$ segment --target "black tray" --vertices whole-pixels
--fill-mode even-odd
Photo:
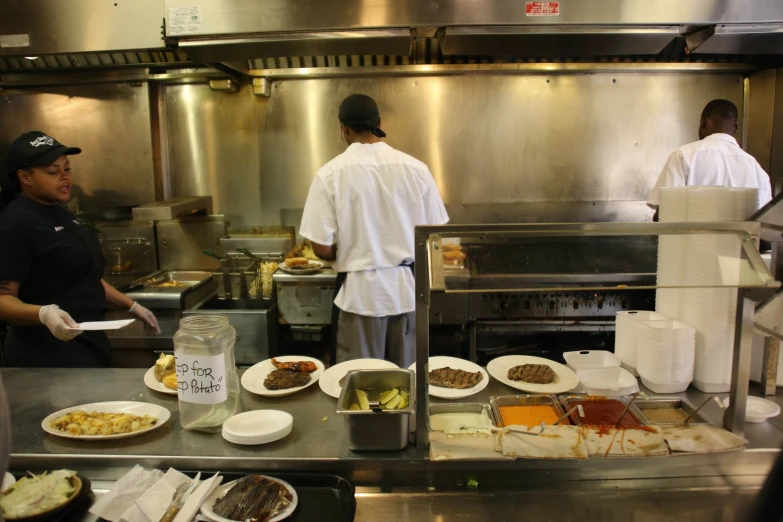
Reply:
[[[258,472],[258,474],[280,479],[288,483],[295,489],[298,496],[298,504],[296,509],[290,517],[286,518],[284,522],[350,522],[354,520],[356,506],[354,484],[338,476],[322,474],[274,473]],[[220,473],[224,477],[223,484],[239,479],[251,473]]]

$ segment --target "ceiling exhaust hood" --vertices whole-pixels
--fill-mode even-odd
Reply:
[[[444,55],[506,55],[540,57],[566,57],[600,55],[628,55],[657,54],[679,34],[679,26],[657,26],[651,27],[631,26],[537,26],[460,27],[447,27],[440,33],[440,45]]]
[[[236,35],[180,37],[177,41],[179,48],[193,60],[207,63],[287,56],[369,55],[410,55],[412,41],[410,29],[382,29],[380,30],[363,30]]]
[[[688,51],[695,54],[737,54],[750,55],[783,54],[783,23],[766,23],[764,24],[742,24],[728,25],[724,24],[707,27],[700,32],[706,34],[713,33],[712,35],[695,45],[688,41]]]

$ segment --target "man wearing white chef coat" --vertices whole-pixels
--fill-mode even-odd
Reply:
[[[342,101],[338,113],[342,135],[350,147],[319,170],[310,186],[299,233],[312,242],[314,253],[325,260],[334,260],[334,267],[338,274],[333,325],[336,330],[336,363],[361,358],[380,358],[407,367],[415,361],[414,227],[418,225],[434,225],[447,223],[449,219],[432,175],[425,164],[381,141],[385,137],[377,104],[368,95],[354,94]]]
[[[699,128],[699,141],[681,146],[670,155],[646,203],[657,211],[653,220],[657,221],[659,201],[659,188],[664,187],[697,186],[717,186],[758,189],[758,208],[770,201],[772,196],[769,177],[753,156],[743,151],[734,137],[738,124],[738,110],[734,103],[727,100],[717,99],[706,104],[701,116]]]

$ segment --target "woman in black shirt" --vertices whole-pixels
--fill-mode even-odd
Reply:
[[[112,359],[108,339],[102,331],[80,331],[77,323],[102,320],[108,304],[129,310],[149,327],[160,333],[155,315],[102,280],[104,261],[98,238],[77,222],[74,216],[60,205],[69,201],[72,181],[68,156],[81,153],[81,149],[64,146],[42,132],[34,131],[23,134],[13,142],[5,160],[0,197],[0,321],[11,325],[4,347],[5,362],[8,366],[25,367],[108,367]]]

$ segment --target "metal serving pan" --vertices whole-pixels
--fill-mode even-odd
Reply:
[[[495,426],[498,426],[497,421],[489,404],[485,403],[444,403],[442,404],[431,404],[429,408],[429,415],[449,413],[475,413],[480,414],[485,411]]]
[[[623,397],[596,397],[584,395],[566,395],[558,397],[564,411],[567,411],[575,405],[574,402],[579,401],[583,402],[592,398],[596,400],[600,400],[617,401],[623,404],[624,406],[628,404],[628,399]],[[636,405],[636,404],[643,399],[637,399],[631,406],[628,411],[628,414],[633,414],[642,426],[646,424],[646,419]],[[569,418],[572,423],[581,426],[585,425],[578,413],[574,413]]]
[[[646,424],[675,425],[681,424],[676,422],[662,422],[650,419],[646,414],[647,411],[655,409],[674,408],[680,408],[692,416],[688,424],[713,424],[700,412],[696,413],[696,406],[687,399],[679,397],[653,397],[647,400],[642,401],[638,400],[633,403],[641,412],[643,420]]]
[[[415,375],[413,371],[402,369],[383,369],[379,370],[355,370],[348,373],[337,404],[337,413],[344,415],[348,446],[352,451],[388,451],[401,450],[407,446],[411,414],[415,413]],[[354,392],[357,388],[375,391],[376,393],[368,392],[370,401],[377,400],[377,395],[390,388],[407,388],[410,394],[410,402],[407,408],[394,410],[349,410],[355,396]]]
[[[505,427],[500,410],[500,406],[552,406],[560,417],[565,413],[555,395],[545,394],[520,394],[514,395],[494,396],[490,397],[490,402],[496,427]]]

